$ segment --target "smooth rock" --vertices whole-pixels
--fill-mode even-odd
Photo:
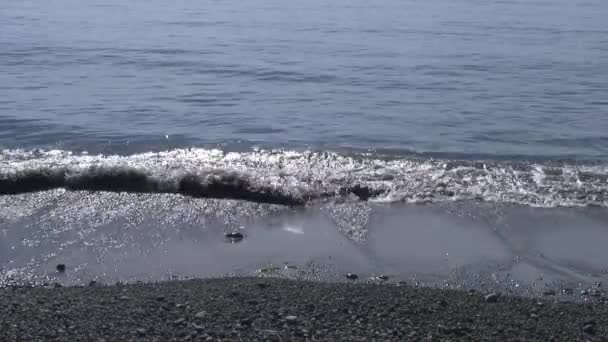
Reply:
[[[230,232],[225,234],[225,237],[233,243],[239,242],[243,240],[244,236],[242,233],[238,232]]]
[[[290,324],[293,324],[297,322],[297,316],[291,315],[289,315],[285,317],[286,322]]]
[[[207,313],[206,311],[202,311],[198,312],[195,316],[195,318],[201,319],[205,317],[206,317]]]
[[[591,334],[591,335],[595,334],[595,325],[593,324],[587,324],[583,326],[582,330],[584,333]]]
[[[358,275],[353,273],[348,273],[347,275],[346,273],[346,278],[350,280],[354,280],[358,279]]]
[[[491,303],[497,302],[498,299],[500,295],[497,293],[492,293],[485,296],[485,301]]]

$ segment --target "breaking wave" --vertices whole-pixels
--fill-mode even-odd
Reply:
[[[327,199],[339,200],[352,198],[365,201],[388,202],[430,202],[464,200],[503,202],[545,207],[564,206],[608,206],[608,165],[547,164],[516,162],[381,158],[372,154],[346,155],[331,152],[257,151],[238,153],[212,149],[192,148],[121,156],[77,154],[67,151],[41,151],[5,150],[0,153],[0,194],[7,195],[61,188],[73,190],[160,193],[171,193],[204,198],[225,198],[286,205],[304,205],[312,201]]]

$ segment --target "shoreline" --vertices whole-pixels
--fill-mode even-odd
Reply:
[[[104,286],[46,288],[0,288],[0,339],[4,341],[52,340],[57,341],[262,341],[321,340],[380,341],[424,340],[428,341],[459,340],[608,341],[608,305],[599,303],[568,303],[544,298],[540,299],[503,295],[488,298],[486,293],[459,290],[424,288],[378,284],[313,282],[272,278],[222,278]]]

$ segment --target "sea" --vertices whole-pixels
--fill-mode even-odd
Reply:
[[[152,280],[225,274],[276,273],[296,277],[337,277],[350,270],[365,277],[379,274],[459,286],[485,273],[484,284],[536,287],[541,279],[579,284],[608,278],[608,268],[608,148],[608,2],[600,0],[335,0],[331,1],[135,0],[7,0],[0,2],[0,286]],[[226,240],[224,234],[237,232],[244,238]]]

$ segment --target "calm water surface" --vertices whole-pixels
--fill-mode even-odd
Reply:
[[[117,0],[61,1],[6,0],[0,6],[0,146],[6,148],[54,148],[73,150],[140,152],[171,147],[205,146],[219,144],[329,150],[370,149],[503,157],[565,158],[607,160],[608,152],[608,3],[602,0],[502,1],[449,0],[407,1],[388,0],[377,3],[358,0],[318,1],[121,1]]]

